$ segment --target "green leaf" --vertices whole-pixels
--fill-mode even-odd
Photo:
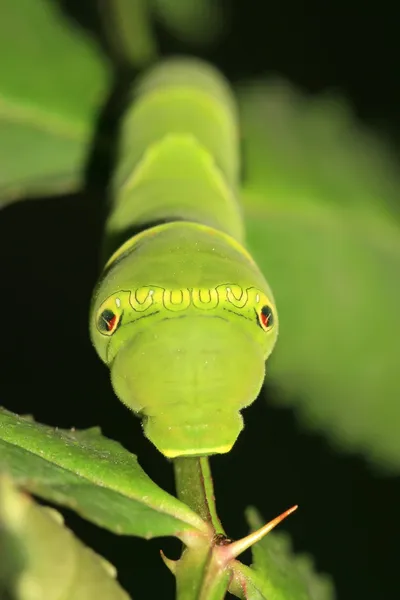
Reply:
[[[244,198],[249,246],[274,290],[280,317],[280,334],[277,346],[267,366],[267,378],[278,388],[277,401],[299,407],[303,420],[308,426],[326,431],[337,445],[348,450],[365,453],[369,458],[388,469],[398,469],[400,465],[400,437],[397,432],[400,419],[400,379],[398,375],[398,358],[400,354],[400,320],[397,315],[400,299],[400,255],[399,198],[400,182],[391,153],[357,124],[342,101],[326,98],[306,98],[287,84],[264,83],[243,89],[241,93],[246,179]]]
[[[61,515],[53,509],[38,506],[32,499],[17,490],[8,478],[2,477],[0,483],[0,598],[13,598],[13,600],[56,600],[62,597],[72,600],[82,600],[92,598],[100,600],[128,600],[129,596],[119,585],[115,579],[116,572],[114,567],[87,547],[64,526]]]
[[[235,576],[231,586],[230,591],[239,597],[248,600],[334,600],[335,596],[333,585],[328,577],[315,573],[312,559],[306,556],[295,556],[291,549],[290,538],[284,533],[270,533],[253,547],[253,563],[251,568],[246,567],[237,561],[234,566],[234,572]],[[265,523],[255,509],[248,509],[247,518],[252,531],[259,529]]]
[[[144,472],[139,465],[135,456],[127,451],[118,443],[103,437],[98,428],[81,431],[54,429],[38,424],[31,419],[18,416],[0,408],[0,470],[10,473],[18,485],[29,491],[55,503],[71,508],[85,518],[116,533],[134,535],[146,538],[172,535],[182,539],[189,535],[207,531],[207,525],[184,504],[158,487]]]
[[[0,36],[0,206],[27,196],[50,194],[73,191],[82,185],[84,170],[97,117],[108,90],[109,69],[92,40],[64,17],[54,0],[3,0],[1,7]]]

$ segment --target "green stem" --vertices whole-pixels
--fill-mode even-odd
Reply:
[[[202,518],[211,525],[215,533],[225,534],[216,511],[215,499],[212,478],[209,463],[207,457],[182,457],[174,459],[174,466],[176,489],[178,498],[190,507]]]
[[[176,564],[175,572],[177,584],[177,600],[224,600],[232,573],[220,559],[220,553],[215,552],[212,536],[208,539],[199,540],[185,550],[181,558]],[[177,495],[179,499],[185,503],[210,525],[214,533],[224,534],[222,526],[217,515],[212,479],[208,459],[204,457],[185,457],[174,459],[174,466]]]
[[[232,571],[222,564],[212,547],[202,544],[197,547],[186,549],[177,564],[175,573],[177,584],[177,600],[224,600],[231,579],[233,575]]]
[[[151,15],[147,0],[102,0],[99,8],[103,26],[111,51],[120,59],[137,68],[143,68],[156,59],[157,55],[157,50]]]
[[[201,589],[198,598],[201,600],[222,600],[225,598],[232,575],[231,571],[229,569],[222,567],[218,559],[218,556],[212,553],[203,575],[203,580]]]

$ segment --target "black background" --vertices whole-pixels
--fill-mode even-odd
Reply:
[[[107,372],[92,350],[88,337],[88,305],[99,267],[98,254],[101,236],[103,194],[99,187],[107,180],[112,156],[98,153],[95,138],[93,154],[87,168],[87,188],[81,195],[22,203],[3,210],[0,221],[1,291],[0,297],[1,347],[0,403],[18,413],[33,413],[37,420],[59,427],[85,427],[100,424],[107,436],[117,439],[138,455],[143,468],[163,487],[173,493],[172,468],[141,435],[139,424],[113,396]],[[237,539],[248,532],[243,514],[247,504],[258,506],[267,521],[295,502],[302,508],[281,527],[289,531],[296,551],[313,554],[317,570],[333,575],[339,600],[382,600],[398,596],[399,528],[400,479],[383,475],[369,466],[363,458],[336,453],[321,436],[303,431],[291,410],[273,409],[261,400],[245,411],[246,428],[231,454],[212,459],[218,508],[229,536]],[[194,52],[217,64],[232,81],[272,73],[282,75],[306,91],[341,90],[349,100],[359,118],[388,137],[395,146],[399,141],[399,109],[400,89],[398,23],[389,0],[376,3],[296,1],[275,2],[231,1],[226,37],[210,49]],[[83,539],[117,566],[120,580],[134,598],[173,597],[174,581],[159,559],[159,547],[177,558],[178,546],[168,540],[146,541],[114,536],[66,511],[67,519]],[[91,3],[64,1],[63,8],[72,19],[101,38],[99,24]],[[99,133],[112,129],[115,107],[121,105],[126,78],[118,74],[115,88],[99,122]],[[160,29],[158,33],[163,53],[193,51]],[[278,393],[267,386],[267,395]]]

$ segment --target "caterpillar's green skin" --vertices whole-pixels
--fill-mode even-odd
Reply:
[[[106,228],[105,249],[108,254],[123,241],[108,261],[93,296],[90,323],[92,341],[100,357],[110,368],[113,387],[118,397],[143,418],[145,434],[163,454],[169,457],[223,453],[231,449],[244,425],[239,410],[256,400],[264,378],[265,361],[273,349],[278,331],[277,315],[271,291],[259,269],[243,246],[243,225],[236,195],[238,180],[238,133],[234,101],[222,77],[211,68],[198,61],[177,59],[157,67],[144,78],[123,123],[120,159],[113,183],[112,202]]]

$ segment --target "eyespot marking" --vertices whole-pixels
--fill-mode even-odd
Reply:
[[[268,305],[264,305],[261,309],[258,315],[259,321],[262,328],[266,331],[270,331],[274,325],[274,317],[272,308]]]
[[[107,308],[102,311],[98,320],[98,327],[101,332],[106,335],[112,335],[116,329],[120,320],[117,314]]]
[[[98,330],[102,335],[111,336],[121,324],[122,317],[124,313],[124,306],[126,306],[126,302],[129,298],[130,291],[121,290],[113,294],[103,301],[97,311],[95,319],[95,323]]]
[[[236,284],[224,283],[212,288],[174,288],[170,289],[155,285],[149,285],[129,290],[120,290],[116,292],[103,302],[97,312],[96,325],[102,335],[111,336],[119,326],[123,315],[125,324],[135,322],[142,317],[158,314],[163,309],[174,313],[183,312],[190,308],[199,310],[204,313],[214,311],[218,308],[257,323],[264,331],[269,332],[276,324],[276,317],[274,305],[263,291],[254,287],[242,287]]]

